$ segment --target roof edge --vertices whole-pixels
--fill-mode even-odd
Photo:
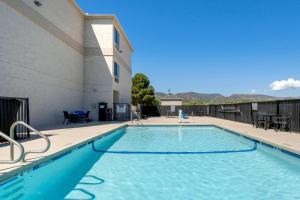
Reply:
[[[125,39],[125,41],[128,46],[133,53],[134,50],[131,44],[131,43],[128,38],[117,16],[113,14],[91,14],[85,13],[77,3],[76,0],[69,0],[69,2],[71,2],[79,12],[85,19],[112,19],[114,24],[115,24],[120,31],[122,35]]]
[[[124,30],[124,29],[121,24],[118,18],[115,14],[85,14],[85,18],[88,19],[112,19],[114,23],[117,27],[122,35],[125,39],[125,40],[131,51],[135,51],[134,50],[129,40],[127,35]]]
[[[76,0],[69,0],[69,1],[79,12],[82,16],[85,16],[86,14],[77,3]]]

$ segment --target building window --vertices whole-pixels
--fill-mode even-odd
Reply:
[[[120,65],[118,63],[114,62],[114,74],[115,82],[119,82],[120,74]]]
[[[120,44],[120,37],[119,33],[115,27],[114,28],[114,43],[115,47],[119,50]]]

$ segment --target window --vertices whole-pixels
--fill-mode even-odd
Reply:
[[[118,63],[114,62],[114,72],[115,82],[119,82],[120,72],[120,65]]]
[[[120,41],[120,37],[119,33],[115,27],[114,28],[114,43],[117,49],[119,50]]]

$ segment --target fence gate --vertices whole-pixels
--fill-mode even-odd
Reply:
[[[0,97],[0,131],[9,136],[9,130],[11,125],[16,121],[23,121],[28,124],[29,124],[30,121],[29,116],[29,99],[27,98],[18,98],[4,97]],[[26,128],[22,126],[17,126],[15,132],[15,139],[19,140],[24,139],[26,139],[30,137],[30,131]],[[6,140],[2,138],[0,138],[0,142],[6,142]]]
[[[131,109],[130,104],[124,103],[115,103],[113,109],[113,119],[119,121],[126,121],[130,119],[130,111]]]

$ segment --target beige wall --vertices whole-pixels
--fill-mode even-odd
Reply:
[[[85,56],[84,60],[85,72],[85,108],[91,111],[91,117],[97,120],[97,111],[96,107],[97,103],[104,101],[107,102],[109,107],[112,108],[113,98],[113,90],[118,91],[119,93],[119,103],[131,103],[131,51],[126,43],[126,39],[121,35],[120,45],[121,53],[114,48],[113,37],[114,20],[111,18],[103,19],[95,17],[95,18],[90,17],[85,20],[85,38],[84,42]],[[115,82],[113,72],[114,61],[120,64],[120,76],[119,83]]]
[[[172,105],[177,106],[181,106],[182,105],[182,101],[176,100],[159,100],[161,101],[161,105],[164,106],[171,106]]]
[[[87,48],[92,48],[90,47],[96,48],[100,48],[101,52],[100,53],[104,55],[108,55],[112,56],[113,52],[113,46],[112,42],[113,38],[113,30],[112,19],[99,19],[87,18],[86,20],[85,18],[84,35],[84,47]]]
[[[132,66],[131,60],[132,50],[128,45],[127,40],[123,34],[122,33],[122,29],[121,31],[119,27],[116,23],[116,21],[114,21],[114,25],[119,32],[120,34],[120,49],[122,53],[121,53],[115,49],[114,50],[114,55],[115,55],[121,58],[118,59],[122,59],[122,63],[123,61],[125,65],[126,63],[126,67],[131,71],[131,64]]]
[[[118,51],[115,47],[114,50],[114,61],[115,61],[120,64],[120,79],[119,83],[114,82],[113,86],[114,90],[118,90],[120,94],[120,98],[119,102],[122,103],[131,103],[131,90],[132,82],[131,84],[132,70],[131,61],[132,49],[128,45],[127,40],[122,33],[122,31],[119,27],[115,20],[114,25],[120,34],[120,48],[119,46],[120,51]]]
[[[41,0],[42,6],[38,7],[34,5],[32,0],[0,0],[0,96],[19,97],[29,98],[31,124],[38,128],[61,123],[63,118],[62,110],[72,111],[83,109],[91,111],[91,118],[97,119],[97,103],[103,101],[109,103],[109,107],[112,107],[114,89],[120,92],[120,103],[131,103],[131,57],[132,49],[120,25],[115,16],[87,16],[81,13],[71,0]],[[122,53],[116,52],[113,46],[113,29],[115,25],[121,34],[120,46]],[[120,83],[115,83],[113,75],[113,61],[120,63]]]
[[[131,81],[132,73],[130,69],[129,71],[128,68],[132,69],[131,68],[131,66],[129,66],[123,61],[125,60],[121,58],[120,53],[115,51],[114,51],[115,53],[113,59],[115,61],[120,64],[120,78],[118,83],[114,81],[113,82],[113,89],[120,92],[120,98],[119,102],[122,103],[131,103],[131,85],[132,85]]]
[[[112,77],[113,55],[113,48],[112,44],[113,36],[113,27],[111,19],[86,19],[84,28],[85,32],[84,46],[85,52],[84,62],[85,70],[85,92],[84,105],[86,109],[91,111],[91,119],[97,119],[97,103],[101,102],[105,102],[109,103],[108,107],[112,107],[113,95]]]
[[[131,73],[127,72],[129,71],[123,68],[125,67],[121,66],[120,73],[120,79],[119,83],[117,87],[120,94],[120,98],[119,102],[122,103],[131,103],[131,85],[132,87],[131,78],[132,77]]]
[[[33,5],[33,0],[23,0],[25,3],[47,19],[53,23],[70,37],[81,44],[82,46],[83,42],[83,20],[84,16],[79,12],[70,0],[42,0],[42,6],[38,7],[34,4]]]
[[[30,16],[34,16],[34,20],[39,20],[43,21],[43,16],[36,13],[33,9],[29,9],[23,1],[10,1],[0,1],[0,84],[0,96],[21,97],[29,98],[30,102],[30,116],[32,125],[38,127],[42,127],[62,122],[62,110],[66,110],[81,109],[83,98],[83,55],[66,43],[56,35],[57,31],[56,29],[52,32],[38,25],[36,21],[32,21]],[[72,34],[73,38],[82,43],[82,38],[77,34],[70,33],[75,32],[79,33],[82,31],[81,24],[83,27],[83,18],[80,18],[72,5],[66,3],[66,1],[54,0],[46,1],[41,8],[52,24],[47,27],[53,27],[53,25],[62,28],[64,23],[64,31],[68,34]],[[64,16],[58,7],[61,6],[68,11]],[[32,3],[32,1],[26,1],[26,3]],[[61,17],[58,23],[57,17]],[[16,9],[11,6],[17,6]]]

